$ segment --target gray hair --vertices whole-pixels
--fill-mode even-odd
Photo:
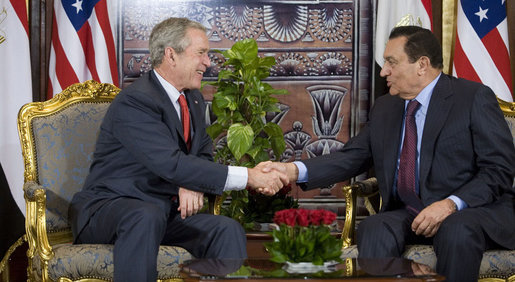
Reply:
[[[191,42],[190,38],[186,36],[188,29],[192,28],[201,30],[206,32],[206,28],[200,23],[184,18],[176,18],[172,17],[161,22],[154,27],[150,35],[149,44],[150,59],[153,67],[158,67],[162,62],[165,52],[165,48],[170,47],[180,54],[189,46]]]

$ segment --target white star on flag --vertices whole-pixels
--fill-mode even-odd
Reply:
[[[82,2],[84,1],[80,0],[75,0],[77,1],[73,4],[71,5],[76,8],[76,12],[78,15],[79,11],[80,11],[84,10],[82,8]]]
[[[474,14],[480,17],[480,21],[481,23],[484,18],[488,19],[488,16],[487,18],[486,14],[488,11],[488,9],[483,10],[480,6],[479,9],[479,11]]]

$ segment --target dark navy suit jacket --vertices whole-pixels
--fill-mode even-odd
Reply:
[[[192,140],[189,153],[183,136],[182,125],[172,102],[152,71],[147,73],[119,93],[110,106],[104,118],[97,141],[93,161],[82,191],[74,196],[69,210],[72,223],[72,229],[75,239],[87,223],[92,214],[105,202],[121,197],[130,197],[157,204],[168,216],[171,209],[172,197],[178,195],[178,187],[186,187],[191,190],[220,195],[223,191],[228,171],[228,167],[212,162],[212,142],[205,130],[205,104],[201,93],[197,90],[185,92],[195,133]]]
[[[477,219],[482,222],[489,236],[500,245],[511,249],[515,248],[515,189],[512,185],[515,172],[515,150],[512,136],[494,94],[490,88],[480,84],[442,74],[433,91],[427,114],[421,142],[420,161],[420,196],[425,206],[454,194],[465,201],[477,214]],[[377,99],[371,112],[368,125],[346,144],[342,151],[318,158],[305,160],[309,181],[303,188],[310,189],[346,180],[374,166],[383,202],[382,211],[392,210],[400,206],[393,194],[394,176],[396,169],[404,107],[404,101],[397,96],[385,95]]]

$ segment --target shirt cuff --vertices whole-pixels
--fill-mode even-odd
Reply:
[[[454,195],[452,195],[447,198],[450,199],[456,204],[456,208],[458,212],[459,211],[468,207],[468,205],[462,200],[458,197]]]
[[[228,166],[228,173],[226,181],[224,188],[224,191],[238,190],[242,190],[246,188],[247,183],[248,179],[248,171],[246,167],[230,166]]]
[[[308,182],[308,174],[307,169],[304,163],[299,161],[294,161],[293,163],[297,166],[298,170],[298,177],[296,182],[299,183],[304,183]]]

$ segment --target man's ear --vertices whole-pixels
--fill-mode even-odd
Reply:
[[[431,64],[429,58],[426,56],[421,56],[418,60],[417,62],[418,66],[418,74],[421,75],[425,74],[431,66]]]
[[[169,60],[171,64],[175,64],[176,54],[175,50],[171,47],[166,47],[164,51],[164,56],[165,60]]]

